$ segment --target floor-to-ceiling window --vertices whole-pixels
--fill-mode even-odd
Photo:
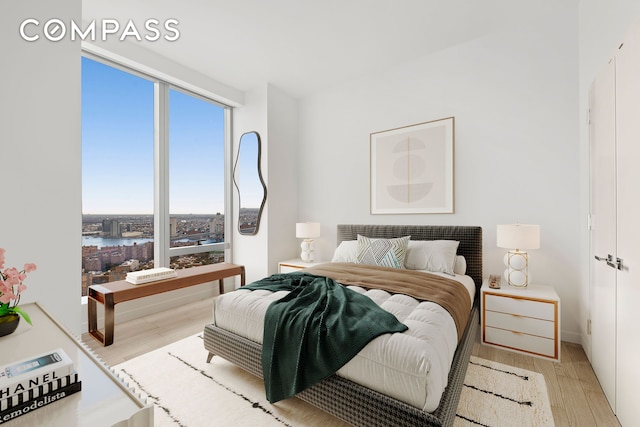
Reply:
[[[224,261],[225,221],[225,190],[228,184],[225,169],[225,154],[227,147],[228,108],[202,96],[177,88],[164,81],[94,58],[82,57],[82,157],[83,213],[82,240],[83,296],[89,285],[124,279],[126,272],[162,266],[181,268]]]

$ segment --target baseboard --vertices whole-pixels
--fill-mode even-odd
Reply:
[[[561,331],[561,340],[564,341],[582,345],[583,343],[582,337],[581,334],[573,332],[565,331]]]

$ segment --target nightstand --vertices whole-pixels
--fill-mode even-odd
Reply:
[[[483,344],[560,362],[560,300],[553,287],[540,285],[530,285],[525,288],[517,288],[503,285],[498,289],[489,288],[488,280],[484,280],[481,290],[482,339]]]
[[[279,262],[278,267],[278,272],[282,274],[283,273],[288,273],[299,270],[305,268],[311,267],[325,262],[326,261],[321,261],[307,262],[303,261],[299,258]]]

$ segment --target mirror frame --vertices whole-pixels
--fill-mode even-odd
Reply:
[[[239,141],[237,154],[233,169],[233,181],[238,193],[238,212],[237,214],[238,222],[237,226],[239,234],[244,235],[257,235],[259,228],[262,214],[267,197],[267,187],[262,176],[261,165],[261,141],[260,134],[256,131],[249,131],[251,132],[246,132],[241,135]],[[236,178],[236,173],[242,149],[242,141],[245,135],[255,134],[257,141],[257,174],[263,189],[263,197],[258,212],[255,229],[249,232],[243,232],[240,228],[240,217],[241,197],[241,190],[238,182],[240,177]]]

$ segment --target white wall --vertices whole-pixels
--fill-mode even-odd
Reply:
[[[263,177],[267,187],[267,198],[258,233],[252,236],[240,235],[237,230],[237,210],[234,214],[234,229],[233,252],[234,262],[245,265],[247,282],[258,280],[277,271],[277,263],[282,260],[296,257],[295,223],[297,219],[297,174],[298,168],[296,164],[298,135],[297,104],[290,96],[272,85],[266,84],[264,86],[245,93],[245,104],[234,110],[233,143],[234,149],[234,163],[237,153],[239,139],[244,132],[255,131],[260,133],[262,145],[261,165]],[[234,210],[238,205],[238,195],[234,187]]]
[[[298,218],[298,189],[299,175],[307,173],[305,162],[297,164],[298,130],[298,103],[285,93],[272,85],[268,85],[268,141],[267,150],[269,178],[268,197],[271,201],[269,212],[268,228],[269,232],[268,274],[277,273],[277,266],[278,262],[288,259],[299,257],[299,242],[295,238],[295,223],[305,220]]]
[[[481,225],[484,231],[484,276],[505,270],[501,260],[506,250],[496,247],[496,224],[517,222],[541,224],[542,248],[530,252],[531,269],[535,283],[554,285],[562,300],[562,339],[579,343],[580,255],[579,150],[578,119],[578,2],[564,2],[554,6],[545,19],[530,26],[519,26],[387,69],[374,70],[369,74],[300,100],[300,160],[310,172],[299,174],[299,217],[322,222],[322,236],[318,241],[318,257],[329,258],[335,246],[335,226],[339,223],[432,224]],[[369,133],[441,118],[455,116],[455,213],[443,215],[371,215],[369,204]]]
[[[597,0],[580,0],[580,24],[579,31],[580,53],[580,71],[579,80],[580,94],[579,107],[580,115],[583,119],[580,123],[580,144],[581,210],[585,214],[581,220],[585,219],[589,209],[589,139],[588,126],[585,118],[588,110],[588,95],[590,86],[597,75],[614,55],[625,33],[632,23],[640,18],[640,3],[636,0],[615,0],[604,2]],[[586,331],[586,322],[590,315],[589,311],[590,303],[589,276],[589,234],[584,225],[581,237],[581,264],[580,315],[580,322],[582,338],[582,344],[588,356],[591,357],[591,340]]]
[[[67,41],[51,42],[43,38],[34,42],[25,42],[19,35],[18,27],[25,18],[36,18],[43,22],[51,18],[58,18],[68,22],[73,19],[79,22],[81,11],[81,0],[7,0],[2,3],[0,14],[0,49],[2,53],[0,111],[0,177],[2,200],[0,227],[0,247],[7,249],[7,265],[20,267],[26,262],[35,262],[39,269],[30,275],[25,283],[28,287],[20,304],[37,301],[74,332],[79,333],[81,273],[81,181],[80,106],[80,44]]]
[[[268,134],[267,103],[268,89],[266,85],[245,93],[245,104],[235,109],[233,115],[233,165],[237,156],[240,137],[246,132],[255,131],[260,134],[262,146],[261,165],[263,178],[267,186],[267,198],[258,232],[254,235],[240,235],[238,231],[238,223],[237,219],[239,203],[237,189],[233,187],[233,238],[232,249],[234,262],[245,266],[246,279],[248,283],[265,276],[268,270],[268,225],[270,208],[273,202],[269,192],[271,185],[269,178],[268,156],[270,143]]]

